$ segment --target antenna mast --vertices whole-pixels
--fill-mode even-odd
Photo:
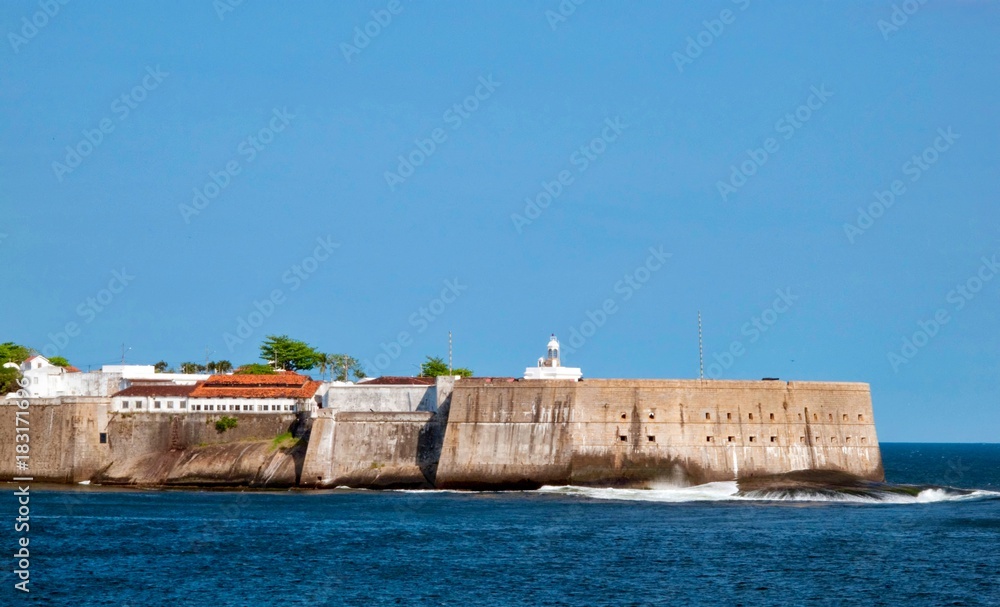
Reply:
[[[704,380],[704,367],[703,344],[702,319],[700,309],[698,312],[698,328],[699,350],[699,367],[700,379]]]
[[[453,332],[449,331],[449,375],[453,375],[453,358],[452,333]]]

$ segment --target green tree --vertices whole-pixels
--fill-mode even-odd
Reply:
[[[249,364],[243,365],[236,369],[234,373],[237,374],[263,375],[270,374],[276,374],[276,371],[269,365],[257,363],[251,363]]]
[[[420,376],[425,377],[430,377],[445,376],[449,375],[448,365],[441,357],[433,357],[427,356],[427,360],[421,365]],[[465,377],[471,377],[473,373],[472,369],[462,368],[453,368],[450,374]]]
[[[221,360],[216,362],[216,372],[222,374],[229,373],[234,368],[231,362],[227,360]]]
[[[155,372],[160,373],[166,372],[169,364],[165,361],[161,360],[154,365]]]
[[[364,379],[366,375],[358,360],[351,356],[344,354],[335,354],[330,356],[329,362],[331,369],[331,376],[338,381],[347,381],[352,375],[357,379]]]
[[[209,361],[205,367],[208,373],[216,373],[217,363],[213,361]]]
[[[198,364],[193,362],[182,362],[180,365],[180,372],[184,374],[193,374],[198,372]]]
[[[17,382],[22,376],[18,368],[0,367],[0,394],[6,394],[11,392],[15,392],[20,388]]]
[[[305,342],[291,339],[286,335],[276,336],[270,334],[260,347],[261,358],[266,361],[273,362],[282,369],[294,371],[311,369],[319,365],[322,354]]]
[[[56,366],[63,367],[69,367],[70,365],[69,361],[65,358],[61,356],[54,356],[48,359],[50,363]]]
[[[19,364],[31,356],[31,350],[24,346],[11,342],[6,342],[0,345],[0,364],[8,362],[13,362]]]

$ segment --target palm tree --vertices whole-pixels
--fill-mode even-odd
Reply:
[[[215,363],[215,368],[217,373],[223,374],[231,372],[233,368],[233,366],[231,362],[227,360],[220,360]]]

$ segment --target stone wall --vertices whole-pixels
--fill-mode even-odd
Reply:
[[[803,470],[837,470],[875,481],[884,479],[868,384],[806,382],[663,380],[509,381],[472,380],[456,382],[436,480],[438,487],[530,487],[546,484],[589,484],[607,486],[648,486],[660,483],[694,484]]]

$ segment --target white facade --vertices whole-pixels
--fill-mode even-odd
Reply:
[[[553,333],[547,345],[547,356],[538,360],[537,366],[525,368],[524,380],[554,379],[578,381],[582,376],[582,370],[579,368],[562,367],[560,359],[560,348],[558,340]]]

